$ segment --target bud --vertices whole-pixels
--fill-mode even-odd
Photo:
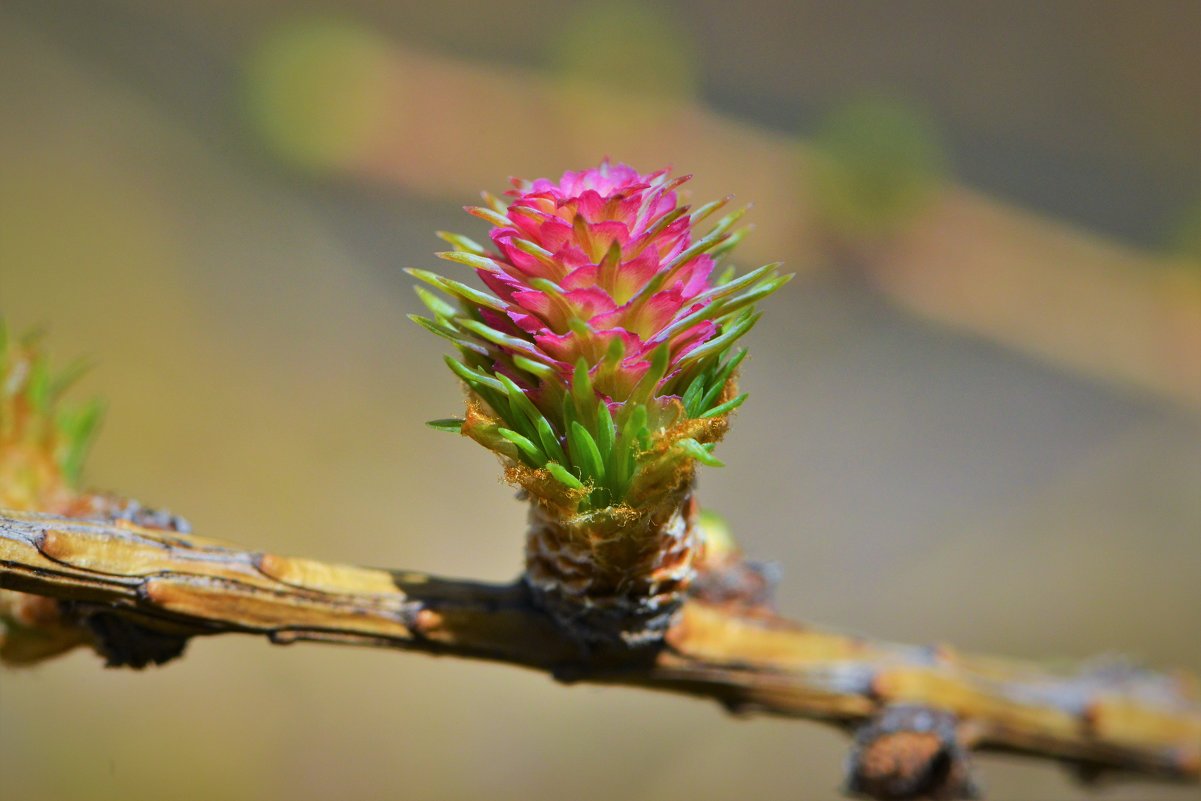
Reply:
[[[19,337],[12,337],[4,320],[0,317],[0,506],[11,509],[62,512],[77,498],[76,489],[84,459],[97,431],[102,415],[102,405],[96,400],[80,405],[64,402],[64,393],[86,372],[86,365],[78,363],[58,373],[53,373],[39,333]]]

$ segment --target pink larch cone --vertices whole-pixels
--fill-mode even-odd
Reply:
[[[715,258],[738,242],[743,232],[731,230],[742,212],[727,215],[702,237],[694,238],[694,227],[724,205],[724,199],[695,210],[680,204],[676,190],[686,179],[670,179],[666,170],[643,176],[628,166],[603,163],[597,169],[567,173],[558,181],[515,181],[507,202],[486,195],[489,206],[468,210],[492,224],[490,249],[459,235],[441,234],[455,249],[438,255],[473,268],[490,293],[424,270],[410,273],[459,300],[458,308],[418,288],[434,319],[414,318],[424,327],[457,343],[463,360],[447,359],[469,390],[467,419],[436,421],[434,426],[464,433],[502,456],[508,480],[522,488],[531,504],[525,578],[535,597],[557,620],[585,640],[642,643],[658,638],[685,596],[703,543],[695,523],[695,463],[719,464],[710,451],[727,429],[729,415],[747,396],[737,394],[734,372],[745,353],[731,347],[759,318],[752,305],[790,279],[770,264],[737,277],[731,269],[715,278]]]

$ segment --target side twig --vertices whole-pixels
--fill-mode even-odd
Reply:
[[[649,688],[715,699],[730,710],[817,719],[857,732],[849,767],[848,790],[875,798],[967,798],[975,793],[965,763],[968,751],[1007,751],[1066,762],[1086,777],[1117,771],[1173,780],[1196,780],[1201,774],[1201,701],[1194,677],[1151,672],[1118,662],[1087,664],[1064,671],[1013,661],[965,656],[947,648],[890,644],[788,622],[758,603],[721,590],[731,584],[709,578],[710,590],[689,601],[661,647],[639,650],[585,650],[531,604],[523,586],[440,579],[416,573],[359,568],[253,552],[203,538],[133,525],[0,510],[0,588],[56,599],[63,619],[86,631],[91,644],[114,665],[142,666],[176,657],[191,637],[234,632],[264,635],[275,644],[312,641],[391,648],[504,662],[546,671],[557,679]]]

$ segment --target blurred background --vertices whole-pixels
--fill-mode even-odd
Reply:
[[[0,7],[0,309],[16,330],[45,325],[61,364],[83,355],[97,362],[83,390],[106,397],[110,409],[87,475],[89,482],[186,515],[198,532],[277,552],[503,581],[519,572],[524,513],[485,450],[420,425],[459,412],[462,395],[440,360],[442,345],[404,320],[418,305],[402,266],[432,266],[438,228],[482,237],[485,227],[459,210],[481,190],[613,159],[690,174],[697,203],[735,192],[758,229],[733,257],[744,268],[780,258],[801,276],[767,304],[742,379],[751,396],[720,452],[729,467],[702,475],[702,501],[727,516],[748,553],[782,564],[781,612],[884,637],[1048,660],[1119,651],[1157,665],[1201,669],[1201,5],[1190,2],[641,2],[505,2],[6,0]],[[618,689],[564,688],[535,673],[472,662],[226,637],[193,643],[182,662],[142,674],[104,670],[90,653],[0,675],[0,795],[7,799],[836,799],[845,739],[814,723],[732,719],[708,703]],[[980,760],[992,800],[1055,801],[1092,797],[1052,766],[993,757]],[[1102,799],[1198,799],[1194,788],[1117,785],[1098,792]]]

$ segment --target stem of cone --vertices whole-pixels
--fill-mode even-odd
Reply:
[[[531,497],[525,579],[537,602],[576,638],[589,643],[623,643],[630,647],[654,644],[660,639],[673,620],[696,573],[704,545],[691,485],[686,486],[649,510],[637,511],[628,507],[611,507],[564,519]]]

